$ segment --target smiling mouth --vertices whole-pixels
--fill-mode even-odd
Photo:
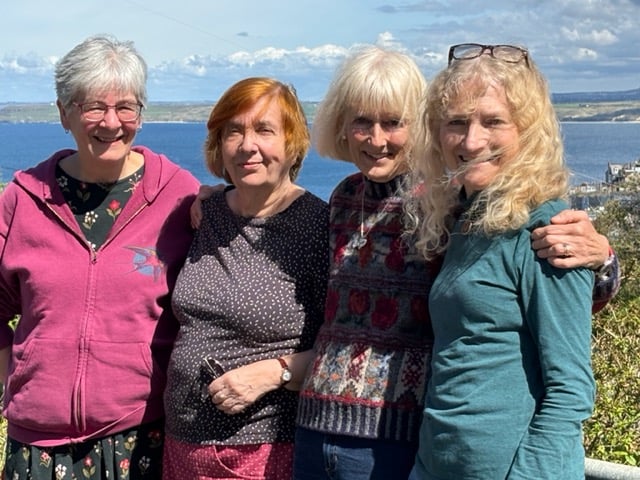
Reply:
[[[462,156],[458,156],[459,161],[464,164],[469,165],[485,163],[500,159],[500,156],[496,155],[489,155],[487,156],[481,156],[473,158],[466,158]]]
[[[113,143],[119,141],[123,138],[122,136],[118,136],[113,138],[109,138],[97,136],[93,137],[96,138],[99,142],[104,143]]]
[[[252,168],[258,166],[262,164],[262,162],[245,162],[238,165],[242,168]]]
[[[376,161],[387,158],[390,159],[394,159],[395,155],[389,152],[387,152],[379,154],[372,154],[367,152],[363,152],[365,156],[373,160],[374,161]]]

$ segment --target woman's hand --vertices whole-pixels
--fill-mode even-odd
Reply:
[[[281,386],[280,378],[281,368],[279,362],[273,358],[252,363],[229,371],[213,381],[208,388],[212,401],[218,409],[228,414],[237,414],[242,412],[265,394]]]
[[[546,226],[535,229],[532,233],[532,246],[540,258],[546,258],[553,267],[563,268],[586,267],[596,270],[603,265],[610,255],[610,246],[607,238],[596,231],[586,212],[581,210],[564,210],[551,218],[551,224]]]
[[[208,390],[212,400],[218,409],[228,414],[239,414],[268,392],[283,387],[281,379],[283,367],[277,359],[268,359],[255,362],[229,371],[217,378],[209,385]],[[305,378],[308,365],[314,357],[314,351],[310,349],[305,351],[283,356],[292,375],[291,381],[284,386],[287,390],[299,391]]]
[[[202,219],[202,202],[211,196],[215,192],[224,189],[224,184],[219,184],[214,186],[206,185],[201,185],[198,193],[190,209],[190,213],[191,225],[193,229],[198,229],[201,223]]]

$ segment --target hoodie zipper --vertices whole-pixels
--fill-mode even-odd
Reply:
[[[75,428],[80,432],[85,432],[86,426],[84,411],[84,393],[83,382],[85,375],[87,364],[88,349],[87,332],[89,321],[93,309],[90,307],[95,306],[94,300],[98,294],[95,290],[95,267],[98,261],[98,253],[90,244],[86,239],[77,234],[72,225],[69,225],[47,202],[47,207],[59,220],[64,225],[71,231],[73,235],[82,240],[83,245],[88,249],[90,256],[90,267],[88,283],[90,290],[87,295],[89,300],[85,308],[85,313],[82,323],[79,341],[79,357],[74,384],[72,396],[72,417]],[[101,245],[100,250],[113,240],[135,217],[149,205],[145,201],[116,231],[109,235],[103,244]]]

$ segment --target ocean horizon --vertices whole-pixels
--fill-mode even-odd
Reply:
[[[572,173],[571,184],[575,186],[585,183],[604,182],[606,169],[609,163],[623,164],[633,162],[640,158],[640,122],[560,122],[564,140],[566,162]],[[56,151],[65,148],[75,148],[73,137],[65,133],[59,123],[0,123],[0,137],[3,147],[0,157],[0,181],[9,181],[16,170],[27,168],[44,160]],[[134,143],[144,145],[159,153],[163,153],[176,163],[191,171],[200,182],[210,184],[221,182],[207,170],[204,163],[203,146],[206,134],[206,124],[202,122],[145,122]],[[350,163],[321,157],[312,148],[303,164],[298,181],[300,185],[324,200],[328,200],[331,192],[338,182],[348,175],[357,171],[356,167]]]

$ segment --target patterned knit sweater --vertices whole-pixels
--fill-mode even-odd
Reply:
[[[358,172],[344,180],[335,188],[330,201],[330,243],[332,254],[324,323],[315,342],[316,355],[300,395],[297,425],[313,430],[356,437],[417,442],[426,383],[428,378],[433,337],[427,306],[429,291],[440,265],[426,263],[414,248],[411,240],[403,237],[403,201],[398,192],[405,180],[403,174],[384,184],[371,182]]]

